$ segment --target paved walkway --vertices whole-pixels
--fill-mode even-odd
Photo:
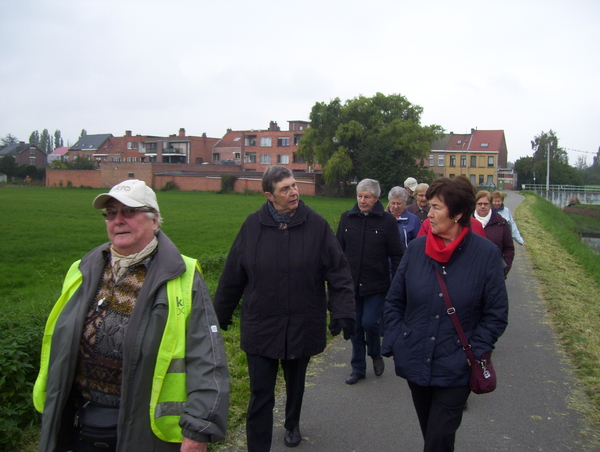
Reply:
[[[510,304],[509,326],[497,344],[494,361],[498,376],[498,387],[494,393],[483,395],[471,395],[456,441],[456,450],[460,452],[517,452],[600,451],[600,447],[591,445],[588,438],[591,429],[580,414],[568,405],[576,398],[574,381],[567,361],[557,346],[557,340],[547,321],[545,308],[538,297],[538,288],[532,274],[530,263],[523,247],[516,245],[516,257],[507,281]],[[367,371],[367,378],[352,386],[343,383],[350,372],[351,343],[337,337],[322,355],[315,357],[309,368],[301,422],[302,442],[295,450],[317,452],[418,452],[422,450],[422,439],[406,381],[395,375],[392,359],[385,359],[386,371],[381,377],[375,377],[370,367]],[[283,400],[277,401],[272,452],[291,451],[283,443]],[[505,203],[513,212],[523,196],[511,192]],[[238,431],[238,446],[228,447],[227,452],[245,451],[245,435]]]

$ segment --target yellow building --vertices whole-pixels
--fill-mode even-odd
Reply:
[[[471,134],[456,134],[452,133],[433,143],[429,158],[428,167],[440,177],[453,177],[461,174],[467,176],[475,186],[485,182],[491,182],[498,185],[498,169],[507,167],[507,149],[504,130],[481,130],[471,129]]]

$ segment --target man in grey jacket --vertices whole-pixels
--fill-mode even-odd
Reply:
[[[72,265],[65,279],[62,296],[57,302],[48,320],[43,342],[41,368],[34,390],[34,405],[43,414],[39,452],[81,452],[104,451],[205,452],[208,442],[218,441],[225,436],[228,414],[229,382],[224,345],[209,295],[195,260],[181,255],[173,243],[160,230],[161,218],[155,194],[143,181],[128,179],[95,199],[94,207],[103,211],[110,242],[96,248]]]

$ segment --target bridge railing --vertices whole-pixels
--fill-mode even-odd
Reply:
[[[600,186],[589,186],[569,185],[551,184],[548,186],[550,191],[577,192],[594,192],[592,193],[600,192]],[[546,184],[522,184],[522,190],[529,190],[537,192],[541,191],[545,191],[547,187]]]

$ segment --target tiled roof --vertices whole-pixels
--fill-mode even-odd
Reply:
[[[94,135],[86,135],[80,138],[70,149],[73,150],[95,150],[99,149],[102,144],[108,139],[114,135],[110,134],[96,134]]]
[[[69,147],[67,146],[62,146],[64,147],[59,147],[54,150],[50,155],[56,156],[57,155],[65,155],[69,151]]]
[[[20,143],[16,143],[8,145],[0,149],[0,155],[4,155],[4,156],[17,154],[28,148],[29,148],[30,144],[29,143],[25,143],[19,142]]]
[[[212,148],[241,148],[242,131],[230,131],[225,134],[222,139],[219,140]]]

